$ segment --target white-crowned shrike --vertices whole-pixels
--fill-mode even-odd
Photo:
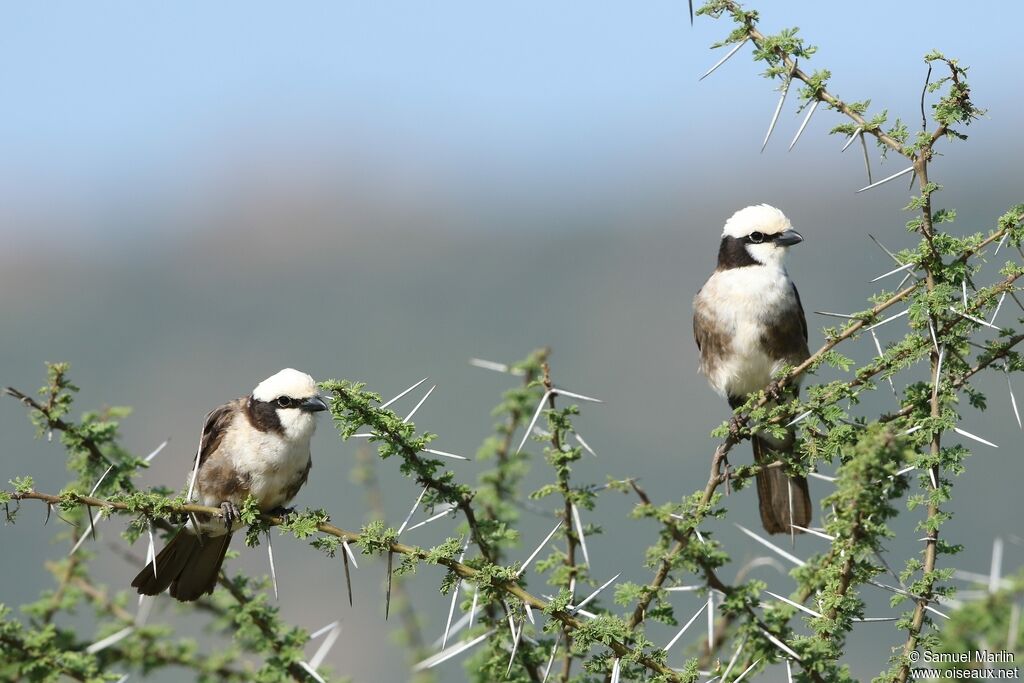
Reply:
[[[238,508],[251,494],[262,512],[280,511],[293,499],[307,479],[311,466],[310,441],[316,427],[316,413],[327,409],[327,404],[318,394],[317,386],[311,376],[293,369],[285,369],[258,384],[250,395],[230,401],[208,413],[203,429],[191,498],[199,504],[223,508],[224,520],[197,514],[198,530],[190,520],[156,556],[155,567],[149,562],[131,583],[143,595],[157,595],[169,587],[171,595],[180,601],[192,601],[213,590],[239,515]]]
[[[769,387],[776,371],[785,364],[798,365],[809,357],[807,324],[798,293],[783,264],[788,248],[803,240],[780,210],[764,204],[738,210],[724,225],[716,269],[695,297],[693,322],[695,339],[700,353],[700,369],[714,390],[726,398],[733,409],[743,404],[749,394]],[[770,533],[794,533],[793,525],[807,527],[810,523],[812,508],[806,477],[789,477],[777,467],[756,474],[756,484],[763,527]],[[791,431],[784,440],[757,433],[752,439],[755,463],[764,465],[778,459],[771,452],[785,453],[792,449],[794,436]]]

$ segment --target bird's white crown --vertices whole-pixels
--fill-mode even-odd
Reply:
[[[782,211],[767,204],[762,204],[747,207],[736,212],[727,220],[724,226],[722,236],[726,237],[743,238],[756,231],[769,235],[775,235],[793,227]]]
[[[252,392],[253,398],[259,401],[272,401],[281,396],[285,396],[296,399],[305,399],[317,395],[318,391],[316,383],[309,374],[290,368],[286,368],[259,383]]]

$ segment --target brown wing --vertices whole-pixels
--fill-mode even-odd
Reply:
[[[693,326],[694,336],[700,355],[700,368],[705,375],[710,377],[717,363],[727,351],[728,339],[724,337],[714,320],[706,309],[706,304],[701,300],[699,292],[694,304]]]
[[[766,353],[771,358],[780,359],[792,364],[799,364],[808,358],[810,354],[807,344],[807,328],[805,316],[795,287],[792,287],[795,297],[792,305],[780,311],[771,321],[767,321],[761,337],[761,342]]]
[[[798,291],[794,283],[791,282],[792,290],[796,301],[803,337],[805,344],[808,340],[808,331],[806,319]]]
[[[205,420],[198,453],[200,467],[217,448],[221,442],[225,433],[238,409],[238,403],[245,399],[239,399],[220,406],[209,413]]]

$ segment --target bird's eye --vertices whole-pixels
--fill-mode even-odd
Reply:
[[[749,237],[750,242],[755,243],[753,244],[758,244],[763,242],[765,237],[763,233],[755,231],[750,234]]]
[[[276,401],[277,405],[281,408],[287,408],[292,407],[293,401],[290,397],[284,396],[279,396]]]

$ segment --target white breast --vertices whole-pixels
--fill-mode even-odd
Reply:
[[[741,396],[761,389],[770,383],[773,373],[784,363],[783,359],[770,357],[764,352],[761,339],[767,322],[775,318],[780,310],[796,306],[792,285],[784,269],[770,266],[749,266],[717,271],[710,277],[698,296],[704,306],[703,310],[714,317],[714,326],[730,340],[722,358],[714,367],[708,379],[713,388],[724,396]]]
[[[231,460],[241,480],[248,484],[248,492],[259,501],[260,510],[267,511],[289,503],[285,493],[292,489],[310,464],[310,441],[316,424],[310,419],[308,428],[301,430],[287,430],[284,435],[269,431],[262,432],[252,428],[245,416],[240,413],[231,427],[227,431],[217,450]],[[204,500],[204,505],[219,506],[224,500]],[[244,494],[241,499],[233,502],[239,505],[244,501]]]

